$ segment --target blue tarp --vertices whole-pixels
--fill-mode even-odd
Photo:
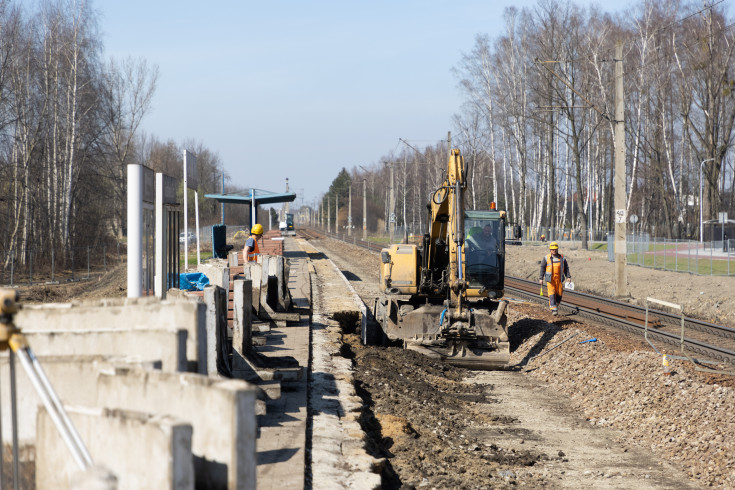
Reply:
[[[180,273],[180,289],[185,290],[191,290],[202,291],[205,286],[209,285],[209,279],[202,273],[196,272],[198,273]]]

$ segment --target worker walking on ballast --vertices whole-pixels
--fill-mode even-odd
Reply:
[[[559,247],[556,241],[550,243],[549,247],[550,253],[545,256],[541,264],[539,279],[541,286],[546,281],[550,309],[553,315],[558,315],[558,308],[562,299],[564,281],[571,281],[571,277],[567,260],[563,255],[559,254]]]

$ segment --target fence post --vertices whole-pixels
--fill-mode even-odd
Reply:
[[[33,254],[33,250],[31,249],[28,254],[29,260],[29,285],[32,286],[33,284],[32,278]]]
[[[665,237],[661,240],[663,240],[663,248],[663,269],[665,272],[666,268],[666,263],[667,257],[666,252],[667,248],[666,246],[667,242]]]
[[[90,278],[90,248],[91,247],[87,246],[87,278],[85,279],[89,280]]]
[[[73,281],[75,280],[74,275],[74,248],[70,246],[71,260],[71,280]]]

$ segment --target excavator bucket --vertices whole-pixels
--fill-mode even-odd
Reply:
[[[447,345],[443,346],[428,345],[412,342],[406,342],[406,348],[412,350],[419,352],[429,357],[438,359],[449,364],[456,366],[474,370],[499,370],[507,368],[510,360],[510,353],[509,342],[500,342],[496,344],[496,348],[491,350],[482,348],[473,347],[471,341],[447,341]]]

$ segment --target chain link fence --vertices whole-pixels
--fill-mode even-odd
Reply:
[[[728,276],[735,275],[735,240],[727,240],[700,242],[689,240],[671,239],[652,237],[647,234],[627,235],[626,242],[626,256],[628,264],[669,271],[680,272],[685,272],[698,275]],[[608,261],[614,261],[614,233],[608,233],[607,239]]]
[[[103,273],[123,263],[126,255],[126,244],[118,242],[114,242],[109,244],[68,247],[60,255],[55,249],[29,249],[21,256],[17,251],[7,252],[0,256],[3,265],[0,269],[0,284],[12,287],[19,285],[56,284],[63,282],[70,282],[90,279],[93,274]]]

